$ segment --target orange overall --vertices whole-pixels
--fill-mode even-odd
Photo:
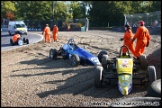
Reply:
[[[134,56],[135,52],[135,48],[133,43],[132,42],[133,34],[131,30],[127,30],[124,35],[124,45],[128,47],[128,48],[132,53]],[[123,47],[122,52],[125,53],[128,51],[127,48]]]
[[[46,42],[50,43],[50,27],[46,26],[48,27],[45,27],[43,32],[45,33],[44,38],[46,44]]]
[[[54,26],[53,31],[53,40],[56,41],[57,41],[58,28],[57,26]]]
[[[19,39],[17,38],[20,38],[20,35],[19,34],[15,34],[12,38],[13,42],[15,42]]]
[[[140,26],[137,30],[137,31],[135,35],[136,36],[134,36],[132,41],[134,41],[137,37],[137,41],[135,49],[135,55],[136,57],[140,57],[140,55],[144,53],[144,51],[145,47],[149,44],[150,40],[150,35],[148,29],[144,26]]]

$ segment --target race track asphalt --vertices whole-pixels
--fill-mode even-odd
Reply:
[[[11,38],[13,37],[9,35],[8,32],[1,32],[1,51],[14,49],[20,47],[26,46],[26,44],[25,44],[21,46],[17,45],[13,46],[10,45],[10,38]],[[22,35],[22,37],[24,37],[28,39],[29,39],[29,44],[37,43],[38,42],[42,40],[43,38],[43,36],[38,34],[37,32],[28,32],[28,34],[26,35]]]

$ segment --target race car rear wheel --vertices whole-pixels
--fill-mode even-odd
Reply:
[[[19,38],[18,41],[18,45],[23,45],[23,40]]]
[[[154,66],[148,66],[147,71],[148,71],[149,81],[150,84],[156,80],[157,79],[156,74],[156,70]]]
[[[49,58],[53,60],[56,60],[57,58],[57,50],[55,49],[50,49],[49,54]]]
[[[71,65],[74,66],[78,66],[80,63],[80,59],[78,55],[77,54],[73,54],[75,55],[72,55],[70,61],[71,59]]]
[[[155,80],[148,88],[147,92],[147,96],[156,97],[161,97],[161,79],[157,79],[159,80]]]
[[[105,53],[102,57],[101,63],[104,69],[107,70],[108,68],[108,64],[107,63],[108,59],[108,55],[106,54]]]
[[[102,75],[103,67],[101,66],[96,66],[94,73],[94,85],[97,89],[98,88],[102,87]]]
[[[141,69],[147,69],[147,66],[146,55],[141,55],[140,58]]]
[[[99,52],[97,58],[98,56],[99,61],[102,62],[102,57],[105,53],[107,56],[107,52],[103,50]]]
[[[26,39],[26,43],[29,44],[29,39]]]
[[[68,58],[64,49],[62,49],[61,54],[61,55],[64,60]]]
[[[23,37],[23,42],[26,43],[26,39],[24,38]]]
[[[14,43],[12,39],[11,40],[10,38],[10,43],[13,47]]]

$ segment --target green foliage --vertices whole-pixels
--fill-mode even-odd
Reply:
[[[161,11],[161,1],[152,1],[152,3],[149,9],[150,12],[159,11]]]
[[[55,6],[54,13],[54,19],[57,20],[61,19],[65,19],[69,17],[69,15],[67,11],[68,10],[68,6],[66,5],[62,2],[57,2]]]
[[[22,20],[43,20],[43,21],[52,19],[56,21],[61,19],[65,21],[67,20],[71,20],[88,17],[90,20],[90,25],[96,27],[107,27],[109,22],[109,26],[122,26],[124,21],[124,14],[129,14],[144,13],[157,11],[161,11],[161,1],[71,1],[70,4],[65,4],[65,2],[63,1],[1,1],[1,17],[4,18],[10,17],[8,18],[11,19],[16,18],[17,20],[21,19]],[[90,9],[86,11],[86,6],[90,7]],[[85,13],[88,12],[88,14]]]
[[[38,20],[36,19],[44,20],[51,19],[52,15],[52,2],[48,1],[40,1],[42,2],[38,1],[18,1],[17,5],[15,6],[19,9],[19,13],[17,15],[18,17],[16,18],[22,18],[32,20]]]
[[[72,1],[70,7],[73,18],[74,19],[79,18],[83,18],[84,14],[85,16],[85,11],[83,10],[83,6],[85,5],[81,5],[81,3],[77,1]]]
[[[124,14],[130,14],[143,13],[156,11],[160,11],[161,5],[161,1],[93,1],[92,4],[92,6],[89,13],[90,21],[91,26],[98,27],[107,27],[109,22],[109,26],[123,26],[124,20]]]
[[[122,21],[120,20],[124,17],[123,15],[123,11],[121,10],[124,10],[120,7],[118,6],[122,4],[118,4],[121,2],[109,1],[105,1],[97,2],[99,1],[95,1],[92,3],[92,7],[90,13],[90,22],[91,20],[90,24],[93,26],[97,27],[101,26],[99,27],[106,27],[108,24],[108,22],[110,26],[117,25],[118,25],[124,21]],[[96,23],[93,23],[94,22]]]
[[[17,8],[16,10],[14,2],[10,1],[1,1],[1,17],[6,18],[7,18],[6,13],[9,12],[13,13],[13,15],[16,11],[17,13]]]

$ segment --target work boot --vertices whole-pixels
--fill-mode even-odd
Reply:
[[[140,57],[135,58],[138,60],[140,60]]]
[[[137,60],[141,60],[140,59],[139,57],[133,57],[133,59]]]

